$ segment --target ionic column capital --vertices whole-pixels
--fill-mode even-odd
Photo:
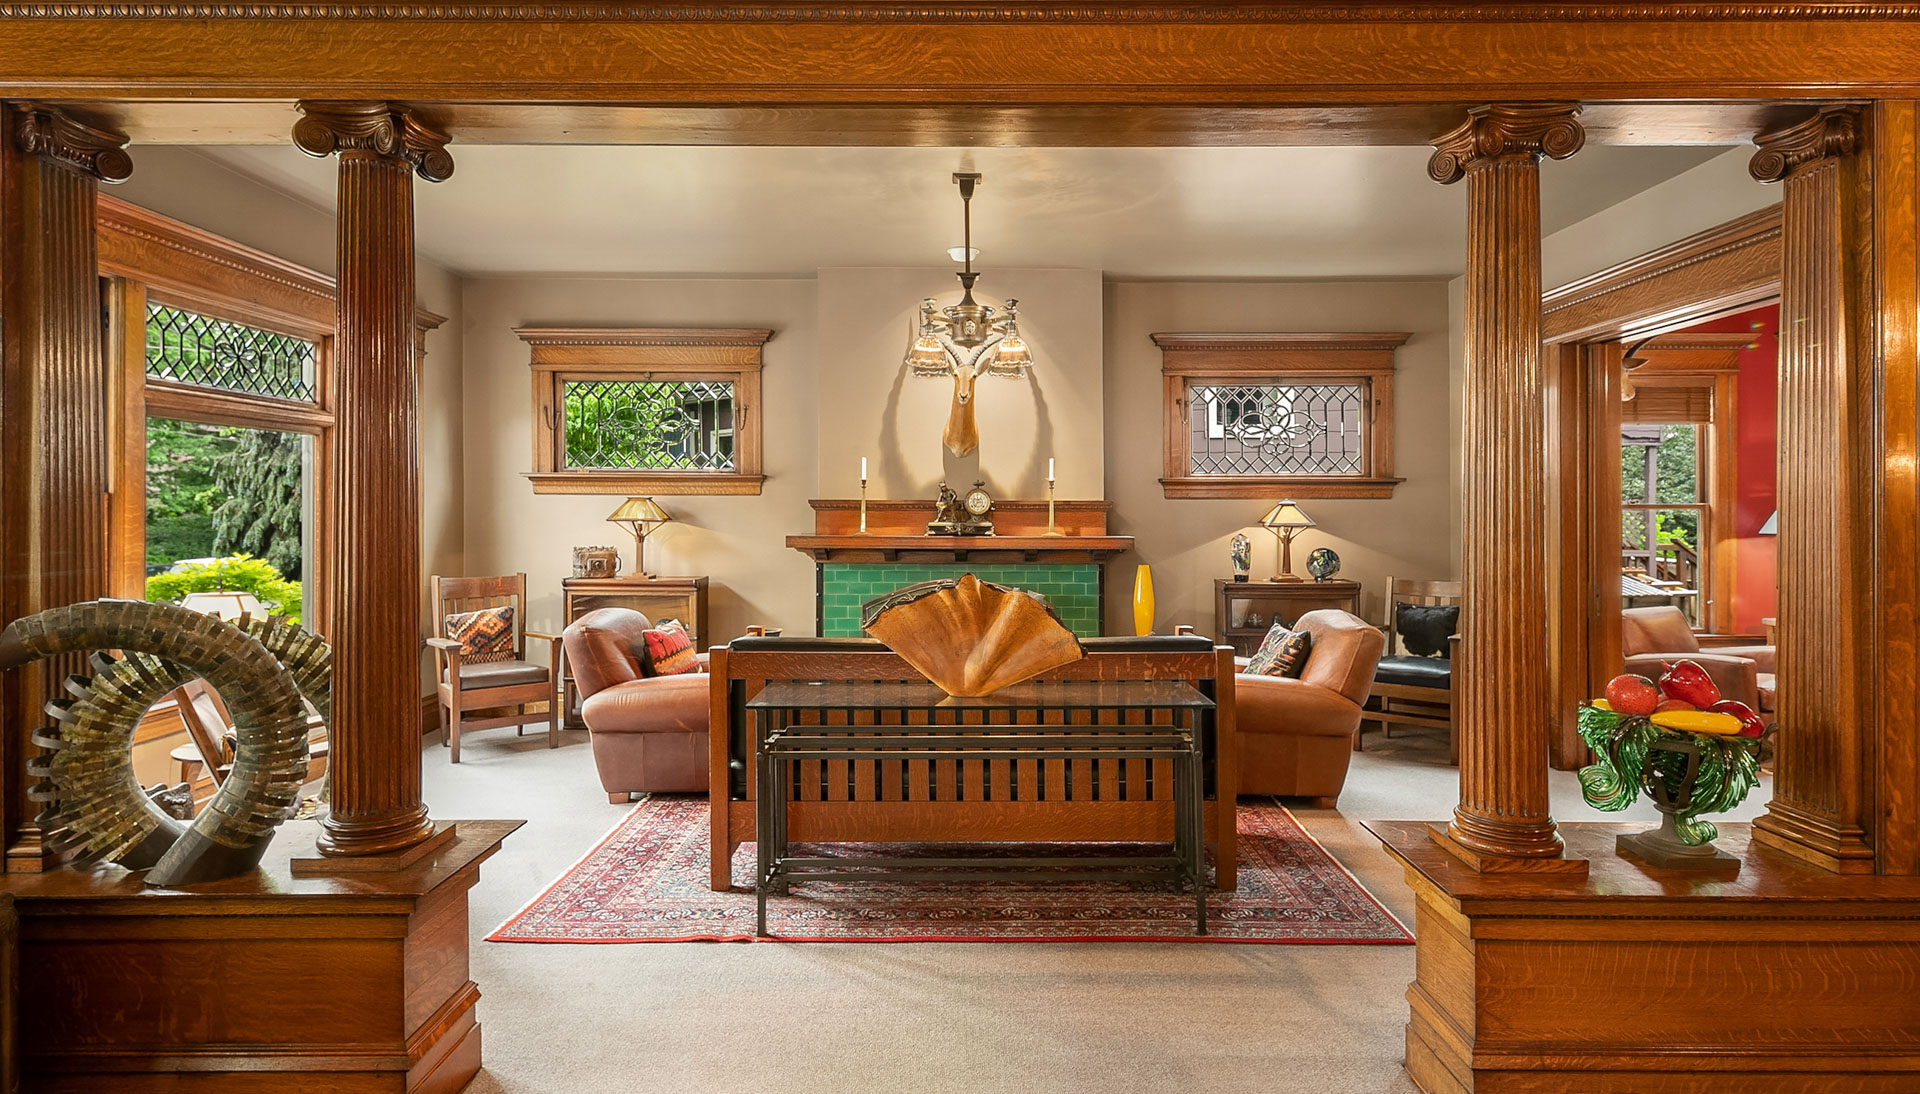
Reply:
[[[58,107],[37,103],[15,104],[16,118],[13,135],[16,145],[22,152],[55,161],[100,181],[112,183],[123,181],[131,176],[133,163],[125,148],[129,138],[120,133],[82,123]]]
[[[298,106],[304,116],[292,127],[294,145],[311,156],[322,157],[342,152],[363,151],[404,159],[422,179],[432,182],[444,181],[453,174],[455,164],[447,148],[449,136],[423,123],[404,105],[381,101],[339,102],[301,101]]]
[[[1851,155],[1858,146],[1861,110],[1857,105],[1824,105],[1810,117],[1795,124],[1766,131],[1753,138],[1758,149],[1748,164],[1751,176],[1762,183],[1781,182],[1802,165],[1819,160]]]
[[[1571,102],[1533,105],[1492,104],[1471,108],[1466,122],[1433,142],[1435,150],[1428,163],[1429,177],[1445,185],[1462,179],[1476,163],[1522,155],[1537,161],[1542,156],[1564,160],[1584,146],[1584,128],[1578,119],[1582,107]]]

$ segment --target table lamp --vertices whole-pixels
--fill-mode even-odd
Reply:
[[[1315,522],[1309,517],[1290,499],[1283,499],[1261,518],[1260,525],[1273,532],[1279,540],[1281,568],[1280,573],[1271,580],[1278,582],[1299,582],[1304,580],[1291,572],[1290,557],[1291,542],[1298,530],[1315,526]]]
[[[644,570],[644,539],[651,530],[674,519],[650,497],[630,497],[606,519],[610,522],[625,525],[635,537],[635,552],[632,570],[624,576],[631,578],[651,577]]]

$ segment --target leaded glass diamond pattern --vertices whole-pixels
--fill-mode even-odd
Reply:
[[[1240,384],[1191,384],[1188,390],[1189,474],[1197,476],[1365,476],[1367,389],[1363,383],[1290,384],[1257,382]]]
[[[728,473],[734,472],[734,384],[721,381],[604,381],[564,381],[564,466],[573,469],[626,469]]]
[[[181,309],[150,303],[147,309],[145,358],[147,376],[236,391],[303,401],[313,401],[317,348],[313,342],[217,319]]]

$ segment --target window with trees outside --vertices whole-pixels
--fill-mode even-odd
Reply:
[[[530,479],[537,493],[676,494],[758,494],[761,488],[759,396],[762,346],[772,336],[770,330],[651,328],[605,329],[528,328],[515,331],[532,349],[534,451]]]
[[[1702,427],[1694,423],[1623,424],[1621,431],[1622,570],[1643,577],[1648,583],[1669,591],[1694,626],[1701,626],[1703,591],[1709,588],[1712,552],[1705,547],[1713,542]]]
[[[328,588],[325,498],[331,485],[327,463],[334,424],[330,370],[334,299],[331,279],[104,195],[100,200],[100,260],[109,312],[108,350],[116,383],[111,434],[115,444],[109,544],[115,595],[179,602],[190,593],[221,590],[250,592],[270,615],[323,629]]]

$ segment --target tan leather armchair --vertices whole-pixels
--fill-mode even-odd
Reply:
[[[1702,644],[1700,635],[1693,631],[1681,609],[1667,605],[1625,609],[1622,613],[1622,649],[1626,672],[1641,675],[1657,681],[1662,673],[1662,663],[1686,659],[1700,663],[1724,698],[1740,700],[1758,712],[1772,712],[1774,705],[1775,679],[1775,647],[1768,645],[1736,644]]]
[[[564,630],[562,637],[568,665],[582,698],[579,711],[588,728],[596,767],[610,802],[626,802],[632,793],[654,791],[706,791],[708,784],[709,683],[703,659],[701,670],[672,676],[644,676],[644,631],[653,625],[644,614],[627,608],[605,608],[586,613]]]
[[[1322,807],[1332,807],[1344,785],[1353,746],[1385,640],[1381,630],[1346,612],[1329,608],[1303,614],[1294,626],[1313,635],[1306,668],[1298,679],[1239,673],[1235,677],[1240,793],[1309,797]]]

